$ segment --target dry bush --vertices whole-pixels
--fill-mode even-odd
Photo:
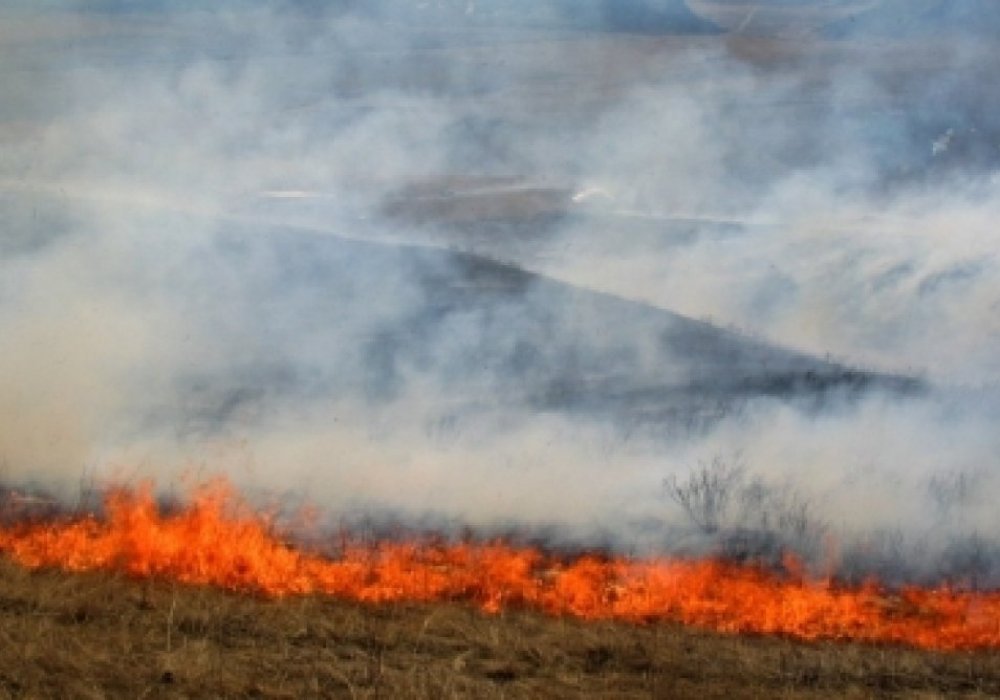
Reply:
[[[664,480],[664,487],[667,495],[681,507],[693,524],[706,534],[715,534],[723,527],[728,517],[732,503],[745,477],[745,469],[742,463],[730,463],[717,455],[710,463],[703,462],[682,481],[675,475]]]
[[[737,455],[729,460],[717,455],[709,462],[702,461],[683,479],[673,476],[663,481],[665,494],[683,510],[689,520],[701,534],[711,537],[719,546],[723,555],[738,560],[754,559],[779,560],[787,550],[809,558],[815,554],[827,527],[813,515],[809,502],[789,486],[776,486],[757,477],[751,477],[741,457]]]

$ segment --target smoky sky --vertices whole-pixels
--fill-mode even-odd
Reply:
[[[995,511],[1000,322],[997,230],[1000,106],[989,87],[1000,55],[988,39],[993,16],[977,3],[922,4],[919,27],[898,4],[772,3],[751,23],[734,2],[414,2],[383,0],[377,3],[67,3],[9,3],[0,15],[0,462],[5,480],[77,498],[83,484],[154,477],[165,491],[207,474],[225,473],[248,493],[306,496],[335,518],[398,518],[490,532],[531,531],[634,551],[700,553],[728,547],[799,548],[815,565],[888,575],[996,578]],[[666,487],[719,464],[730,466],[732,502],[715,528],[700,527]]]

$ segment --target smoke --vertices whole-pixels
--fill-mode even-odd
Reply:
[[[226,474],[248,493],[306,497],[336,518],[542,534],[557,541],[643,552],[735,551],[749,556],[796,548],[815,566],[906,579],[945,575],[996,581],[996,437],[1000,285],[996,271],[999,131],[988,79],[997,51],[960,33],[933,45],[793,36],[733,37],[680,4],[385,2],[321,6],[304,3],[221,4],[215,9],[109,3],[96,12],[67,2],[7,7],[0,37],[0,328],[0,456],[4,479],[75,497],[81,482],[152,477],[165,489],[179,488],[186,474]],[[728,474],[729,494],[708,527],[692,515],[691,478]]]

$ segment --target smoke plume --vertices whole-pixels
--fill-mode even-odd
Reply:
[[[985,585],[1000,578],[997,531],[1000,305],[996,221],[1000,211],[1000,106],[990,87],[1000,53],[954,9],[944,32],[932,37],[891,22],[907,11],[891,1],[864,13],[846,2],[808,11],[775,5],[752,24],[736,2],[415,2],[384,0],[376,3],[86,3],[9,3],[0,15],[0,464],[4,481],[74,497],[94,483],[152,478],[167,492],[194,476],[223,473],[251,495],[308,498],[335,519],[545,536],[554,542],[646,552],[767,556],[791,547],[815,567],[904,579],[950,577]],[[699,482],[723,495],[707,504]]]

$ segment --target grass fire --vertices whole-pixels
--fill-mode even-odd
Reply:
[[[645,697],[1000,696],[1000,256],[1000,41],[997,0],[101,0],[0,0],[0,697]]]
[[[1000,593],[915,588],[887,591],[875,581],[858,588],[840,586],[834,581],[805,579],[791,560],[780,574],[757,566],[714,560],[634,560],[618,556],[593,554],[559,557],[531,548],[492,543],[421,540],[356,544],[343,535],[339,554],[330,558],[308,553],[283,542],[263,517],[249,512],[223,483],[200,487],[189,503],[173,513],[161,513],[149,489],[112,491],[106,498],[104,517],[85,516],[67,521],[13,524],[0,533],[0,549],[13,561],[30,568],[117,572],[139,578],[157,578],[271,597],[322,595],[369,604],[465,602],[492,614],[507,609],[527,609],[551,615],[650,624],[676,622],[731,633],[772,634],[807,640],[833,640],[896,643],[937,650],[1000,649]]]
[[[1000,594],[953,589],[886,589],[873,581],[858,588],[805,578],[791,561],[782,570],[716,560],[638,560],[604,554],[560,554],[500,543],[421,538],[366,541],[340,533],[326,541],[311,536],[311,546],[294,546],[269,514],[253,510],[222,480],[197,488],[185,503],[160,506],[150,487],[109,490],[100,514],[54,514],[50,501],[8,497],[0,540],[0,621],[4,642],[0,658],[0,691],[9,696],[91,696],[96,688],[112,696],[314,697],[578,697],[810,697],[945,695],[952,697],[988,697],[1000,691]]]

